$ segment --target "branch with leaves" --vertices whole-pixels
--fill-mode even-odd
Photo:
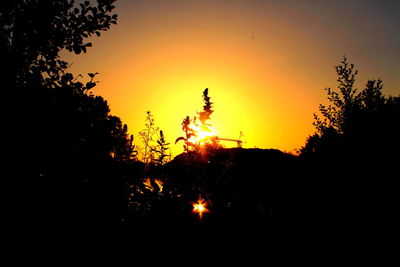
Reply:
[[[203,100],[204,102],[203,111],[198,113],[199,115],[199,119],[202,125],[206,126],[210,124],[207,124],[207,120],[211,119],[210,118],[210,117],[214,111],[212,108],[213,103],[209,100],[212,98],[208,96],[208,88],[206,88],[203,92]]]
[[[189,140],[193,137],[196,137],[197,135],[196,131],[192,128],[190,127],[191,121],[191,120],[189,116],[186,116],[183,121],[181,125],[182,125],[182,130],[184,131],[185,135],[186,136],[179,137],[176,139],[175,144],[180,141],[184,141],[184,149],[187,153],[188,152],[190,151],[190,147],[196,147],[194,146],[196,145]]]
[[[153,114],[149,111],[146,112],[147,115],[145,121],[145,128],[139,132],[139,134],[144,145],[144,147],[142,150],[141,157],[143,162],[147,164],[151,162],[152,161],[154,157],[154,153],[151,148],[152,148],[152,143],[156,142],[154,141],[155,137],[159,131],[159,128],[156,126],[155,121]]]
[[[152,161],[155,161],[156,165],[160,165],[161,166],[170,161],[171,157],[171,153],[168,153],[170,143],[167,142],[165,138],[164,134],[162,130],[161,131],[160,129],[158,138],[156,142],[156,145],[151,147],[151,151],[155,153],[155,159]]]
[[[203,92],[203,99],[204,103],[202,112],[197,112],[198,116],[197,118],[195,115],[192,121],[188,115],[184,120],[181,125],[185,135],[176,139],[175,143],[180,141],[184,141],[184,149],[187,153],[192,149],[196,150],[200,146],[200,142],[211,144],[212,146],[216,147],[219,145],[217,136],[212,136],[196,141],[192,141],[199,136],[199,132],[213,132],[211,125],[208,121],[213,112],[211,98],[208,94],[208,87]],[[200,120],[199,124],[197,120]],[[190,125],[193,124],[193,126]]]

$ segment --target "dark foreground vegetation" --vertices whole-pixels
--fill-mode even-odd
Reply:
[[[74,77],[68,70],[68,63],[60,59],[59,52],[64,49],[77,54],[84,52],[93,44],[85,41],[88,37],[98,36],[116,22],[117,16],[112,13],[114,1],[83,2],[78,4],[68,0],[48,1],[15,1],[1,1],[0,9],[1,34],[0,38],[3,126],[2,146],[5,157],[2,184],[6,199],[3,220],[28,224],[37,223],[49,225],[66,224],[89,225],[108,224],[129,226],[154,224],[165,225],[215,225],[260,226],[266,229],[281,227],[303,230],[358,229],[386,229],[397,224],[397,191],[398,169],[400,97],[387,97],[382,94],[382,81],[368,81],[364,89],[357,91],[354,84],[356,75],[353,65],[345,59],[336,67],[339,85],[336,90],[327,89],[329,105],[321,107],[315,121],[316,133],[310,136],[297,156],[274,150],[231,148],[221,148],[216,140],[201,148],[190,143],[189,116],[182,125],[186,135],[176,140],[184,142],[185,152],[169,161],[166,153],[168,144],[159,130],[155,147],[149,145],[154,120],[148,112],[147,130],[140,135],[145,143],[144,154],[140,161],[133,138],[119,118],[110,114],[106,100],[91,93],[96,84],[96,73],[88,73],[87,77]],[[192,214],[192,204],[200,198],[206,200],[209,211],[200,221],[198,214]],[[210,98],[205,90],[205,107],[199,118],[204,125],[212,112]]]

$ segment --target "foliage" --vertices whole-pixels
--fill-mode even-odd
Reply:
[[[346,57],[335,67],[338,78],[338,90],[334,90],[330,88],[326,89],[330,105],[320,105],[319,110],[322,117],[314,113],[315,120],[314,125],[316,128],[316,133],[307,140],[306,144],[301,150],[302,154],[313,153],[320,153],[332,156],[336,156],[345,155],[342,153],[359,153],[369,146],[374,147],[376,153],[377,142],[381,142],[386,138],[396,132],[393,123],[399,112],[397,104],[399,97],[385,97],[382,93],[383,85],[382,80],[370,80],[366,83],[366,87],[360,91],[355,87],[355,78],[358,73],[354,68],[354,64],[349,64]],[[381,149],[389,149],[385,145]],[[378,133],[376,129],[380,129]]]
[[[122,161],[130,161],[135,160],[138,153],[134,144],[134,136],[130,134],[130,139],[126,138],[128,135],[128,128],[126,124],[125,123],[122,127],[118,127],[118,130],[111,134],[119,137],[117,141],[113,147],[112,154],[115,159]]]
[[[190,151],[190,147],[196,147],[194,146],[196,145],[189,140],[193,137],[197,137],[197,134],[195,130],[190,126],[191,124],[191,120],[189,116],[186,116],[182,122],[182,130],[184,131],[185,135],[184,137],[178,137],[175,142],[175,144],[180,141],[184,141],[184,149],[187,153],[188,152]]]
[[[186,136],[178,137],[175,142],[184,141],[184,149],[187,153],[192,150],[198,150],[200,146],[200,143],[206,141],[204,145],[206,147],[209,149],[219,148],[218,138],[215,136],[211,136],[204,138],[206,140],[200,140],[197,142],[192,141],[200,136],[200,131],[205,132],[212,132],[211,124],[207,122],[213,112],[211,98],[208,94],[208,87],[203,92],[203,99],[204,103],[203,110],[204,111],[198,112],[198,117],[195,115],[192,121],[189,116],[185,117],[181,125],[184,132]],[[197,118],[201,122],[199,123],[197,122]]]
[[[100,36],[100,32],[108,30],[112,24],[116,24],[117,15],[112,13],[114,0],[92,1],[85,1],[78,4],[71,0],[45,0],[41,1],[25,0],[3,1],[0,7],[1,41],[0,48],[2,57],[7,64],[7,74],[11,81],[21,85],[33,76],[37,79],[41,79],[46,85],[57,86],[69,63],[60,59],[59,52],[63,49],[79,54],[82,52],[86,53],[88,47],[92,46],[91,42],[85,40],[93,35]]]
[[[146,111],[147,115],[145,121],[145,128],[139,132],[144,148],[141,149],[140,158],[143,165],[143,170],[136,180],[130,183],[129,190],[128,206],[130,215],[135,220],[153,216],[153,215],[161,204],[167,198],[171,196],[170,189],[168,193],[163,190],[165,180],[164,167],[171,159],[171,154],[167,152],[170,144],[167,142],[163,131],[156,126],[155,120],[153,115],[150,111]]]
[[[382,80],[369,80],[360,92],[355,86],[355,78],[357,74],[353,64],[349,64],[345,57],[336,68],[339,83],[338,90],[327,89],[329,106],[321,105],[320,110],[321,116],[315,115],[316,133],[309,137],[301,151],[300,157],[304,174],[309,184],[309,194],[313,200],[308,202],[316,208],[312,216],[319,217],[336,225],[340,225],[344,218],[348,223],[342,228],[348,228],[351,224],[359,226],[366,225],[375,227],[379,225],[387,227],[395,221],[391,212],[396,209],[396,189],[397,182],[394,177],[398,177],[398,152],[400,148],[400,130],[398,123],[400,116],[400,96],[384,96],[382,92],[383,88]],[[306,186],[302,186],[303,190],[307,191]],[[316,212],[322,210],[327,212]]]
[[[339,84],[338,88],[339,92],[330,88],[326,88],[328,97],[327,97],[331,104],[327,106],[321,104],[319,109],[324,119],[322,120],[318,115],[314,114],[315,120],[314,125],[316,128],[318,133],[322,134],[327,128],[332,128],[337,132],[341,134],[347,131],[349,126],[351,125],[354,118],[354,114],[360,110],[362,101],[362,92],[357,94],[358,89],[354,88],[355,78],[359,71],[354,70],[354,64],[349,64],[345,56],[339,65],[335,67],[338,76],[337,80]]]
[[[206,88],[203,92],[203,100],[204,102],[203,111],[198,113],[199,115],[199,119],[202,125],[208,125],[207,122],[214,111],[213,109],[212,111],[212,104],[214,103],[210,102],[210,98],[211,99],[208,95],[208,88]]]
[[[118,221],[129,217],[134,224],[136,219],[145,217],[154,222],[159,218],[192,223],[196,218],[190,214],[190,202],[198,199],[199,194],[209,201],[212,212],[209,222],[248,224],[252,226],[259,221],[262,225],[287,222],[287,230],[295,220],[315,224],[315,219],[321,218],[320,209],[337,216],[336,221],[350,218],[343,215],[345,208],[352,214],[367,206],[368,220],[378,212],[389,214],[396,210],[394,198],[397,194],[393,185],[397,174],[399,138],[400,97],[387,97],[382,94],[383,84],[381,80],[370,80],[362,91],[355,88],[356,69],[345,58],[336,68],[339,84],[337,90],[326,89],[330,105],[320,105],[320,114],[315,116],[316,133],[308,138],[301,154],[321,161],[299,161],[297,157],[273,150],[217,149],[211,153],[197,153],[198,144],[190,140],[198,136],[197,128],[210,128],[209,120],[214,111],[207,89],[203,91],[204,108],[192,120],[188,115],[182,122],[183,136],[175,141],[184,141],[185,152],[170,162],[169,145],[162,131],[156,125],[152,114],[147,111],[146,128],[142,130],[140,136],[145,145],[141,162],[137,160],[138,149],[133,145],[134,137],[128,134],[128,128],[118,117],[111,115],[107,101],[91,92],[97,83],[98,72],[76,77],[67,72],[69,64],[60,59],[59,52],[64,49],[79,54],[92,45],[87,38],[98,36],[116,22],[111,0],[86,1],[48,0],[12,0],[0,2],[0,47],[2,84],[5,114],[3,122],[5,136],[2,140],[3,154],[7,156],[5,163],[4,187],[9,194],[6,200],[7,206],[15,211],[13,215],[3,217],[49,223],[64,222],[101,222]],[[360,178],[355,182],[343,181],[345,176]],[[310,206],[315,208],[313,218],[308,218]],[[213,150],[216,146],[212,143],[203,150]],[[333,183],[332,177],[342,182]]]
[[[146,164],[152,162],[154,158],[154,152],[152,148],[154,144],[156,136],[157,135],[159,131],[159,127],[156,126],[155,121],[153,114],[149,111],[146,112],[147,115],[145,121],[145,128],[140,131],[139,134],[141,138],[142,142],[144,146],[141,153],[141,160]]]
[[[170,143],[167,142],[165,138],[164,134],[162,130],[161,131],[160,129],[158,138],[155,146],[151,147],[151,151],[155,153],[155,157],[154,162],[155,160],[156,165],[164,165],[171,160],[171,153],[168,154],[169,147]]]
[[[112,13],[114,0],[85,1],[49,0],[38,1],[30,0],[11,0],[0,2],[0,38],[1,74],[4,91],[5,105],[8,115],[3,122],[8,129],[3,140],[4,151],[7,155],[7,171],[11,173],[9,189],[13,196],[8,201],[15,211],[24,210],[19,216],[24,220],[53,221],[81,221],[97,219],[101,221],[119,220],[127,203],[127,182],[129,173],[133,171],[136,151],[133,142],[133,135],[129,139],[127,126],[123,124],[119,118],[111,115],[107,102],[102,97],[94,95],[92,91],[97,83],[95,79],[98,73],[88,73],[86,78],[81,75],[75,77],[67,71],[69,64],[61,59],[59,54],[62,49],[79,54],[93,45],[87,40],[109,29],[111,25],[116,23],[117,15]]]

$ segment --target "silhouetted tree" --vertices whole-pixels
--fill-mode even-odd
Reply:
[[[115,131],[111,134],[118,137],[116,140],[115,144],[113,147],[112,153],[112,157],[118,160],[125,161],[130,161],[135,160],[138,153],[134,144],[134,136],[132,135],[131,134],[129,139],[125,138],[128,136],[128,128],[126,124],[124,124],[121,128],[121,123],[117,117],[113,117],[116,121],[116,123],[118,126]]]
[[[8,167],[12,174],[9,178],[11,195],[8,204],[22,219],[54,222],[59,219],[71,221],[100,220],[119,220],[127,203],[127,180],[132,168],[131,164],[135,155],[133,137],[129,138],[126,125],[122,124],[119,118],[111,115],[107,102],[102,97],[93,95],[92,90],[96,84],[95,78],[98,73],[88,73],[87,78],[80,75],[76,78],[68,71],[69,63],[61,59],[59,54],[62,49],[79,54],[93,45],[86,40],[109,29],[111,24],[116,24],[117,15],[112,13],[114,0],[85,1],[59,0],[53,1],[11,0],[0,2],[0,35],[1,79],[4,95],[4,107],[8,115],[2,123],[9,129],[3,141]]]
[[[308,138],[306,144],[301,150],[306,176],[313,182],[302,189],[315,200],[307,204],[315,208],[315,218],[323,218],[338,227],[349,227],[354,224],[361,229],[368,229],[379,226],[386,227],[397,225],[398,221],[391,215],[395,207],[397,193],[394,189],[397,182],[398,171],[397,166],[399,160],[398,151],[400,147],[400,129],[398,125],[400,117],[400,97],[385,97],[382,93],[383,86],[381,80],[369,80],[363,90],[359,91],[355,87],[355,78],[357,74],[353,64],[349,64],[345,57],[336,68],[339,83],[338,90],[327,89],[329,106],[320,105],[320,115],[315,115],[315,121],[316,133]]]
[[[357,155],[363,157],[370,156],[374,158],[379,154],[383,155],[387,154],[393,149],[399,145],[398,138],[395,138],[395,133],[398,133],[397,126],[395,122],[399,117],[399,97],[385,97],[382,93],[383,84],[381,80],[369,80],[366,85],[365,89],[359,91],[355,86],[355,78],[358,72],[354,68],[354,64],[349,64],[346,56],[337,67],[335,67],[339,83],[338,90],[334,90],[330,88],[325,89],[327,93],[330,104],[328,106],[320,104],[319,110],[321,115],[314,114],[315,119],[314,124],[316,128],[316,133],[307,140],[306,145],[301,149],[302,155],[313,153],[323,154],[338,157],[352,157]]]
[[[58,87],[61,77],[68,66],[67,62],[60,59],[59,52],[63,49],[77,53],[86,52],[88,47],[93,45],[85,40],[93,35],[99,36],[101,31],[109,30],[111,24],[116,24],[117,15],[111,13],[114,8],[113,4],[114,0],[92,1],[83,1],[79,4],[72,0],[58,0],[54,1],[46,0],[40,1],[26,0],[22,1],[16,0],[10,0],[1,2],[0,11],[1,36],[0,47],[3,73],[9,84],[17,84],[22,87],[35,80],[52,87]]]

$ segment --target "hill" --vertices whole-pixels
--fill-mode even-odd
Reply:
[[[205,217],[205,221],[209,223],[228,223],[236,222],[240,224],[255,223],[269,224],[279,221],[288,221],[298,207],[293,201],[301,172],[298,158],[294,156],[275,149],[261,149],[223,148],[201,153],[195,152],[184,153],[175,157],[165,168],[166,184],[178,191],[177,194],[183,196],[183,204],[195,200],[200,196],[209,202],[211,214]]]

